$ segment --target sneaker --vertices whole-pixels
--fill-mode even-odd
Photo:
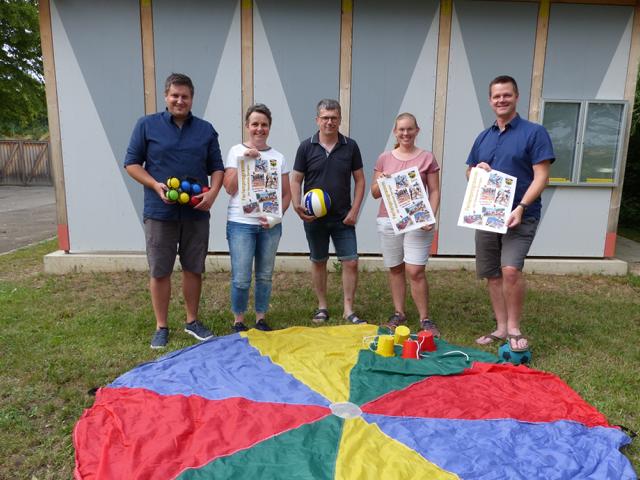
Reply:
[[[233,324],[233,330],[237,333],[249,330],[247,326],[243,323],[241,322],[237,322]]]
[[[272,328],[268,325],[264,319],[261,319],[256,322],[255,327],[257,330],[264,331],[272,331]]]
[[[433,337],[438,337],[440,336],[440,332],[438,328],[435,324],[435,323],[428,319],[424,319],[420,321],[421,325],[421,329],[425,331],[429,331],[435,336]]]
[[[152,339],[150,347],[153,349],[157,349],[166,348],[168,341],[169,331],[167,327],[163,328],[160,328],[155,331]]]
[[[389,318],[387,324],[387,326],[393,330],[394,329],[398,326],[402,324],[406,324],[406,316],[398,312],[394,312]]]
[[[213,337],[213,333],[208,329],[198,320],[194,320],[193,322],[185,324],[184,331],[189,334],[193,336],[197,339],[202,341]]]

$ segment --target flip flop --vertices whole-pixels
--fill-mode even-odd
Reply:
[[[509,348],[514,352],[523,352],[528,351],[530,347],[529,344],[528,339],[524,336],[520,334],[518,335],[507,335],[507,340],[509,344]],[[515,340],[517,346],[517,341],[522,339],[527,340],[527,347],[518,349],[517,348],[513,348],[512,340]]]
[[[475,341],[480,345],[490,345],[495,342],[499,343],[502,342],[506,341],[506,337],[502,337],[491,334],[487,334],[480,337]],[[483,343],[479,342],[480,339],[489,339],[490,341]]]
[[[323,323],[329,320],[329,313],[327,309],[325,308],[320,308],[316,309],[312,318],[313,323]]]

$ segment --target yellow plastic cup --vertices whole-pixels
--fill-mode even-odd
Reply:
[[[378,338],[378,343],[376,353],[382,356],[387,357],[391,357],[395,355],[394,348],[394,337],[390,335],[380,335]]]
[[[394,343],[398,345],[403,345],[405,341],[409,339],[410,333],[410,329],[406,326],[402,325],[397,327],[396,326],[394,337]]]

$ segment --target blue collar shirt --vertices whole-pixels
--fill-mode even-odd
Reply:
[[[533,165],[540,163],[547,160],[553,163],[555,157],[551,140],[547,131],[543,126],[523,119],[518,114],[506,125],[502,133],[496,123],[482,132],[476,139],[466,162],[469,166],[473,167],[482,162],[489,164],[491,168],[518,178],[514,197],[513,208],[519,204],[534,178]],[[539,219],[541,211],[541,199],[537,198],[526,210],[525,216]]]
[[[135,164],[142,165],[149,174],[157,181],[163,183],[170,177],[195,179],[201,186],[209,185],[208,177],[215,171],[224,171],[217,133],[210,123],[190,114],[181,128],[176,125],[171,114],[166,111],[145,116],[138,120],[131,137],[124,162],[125,166]],[[209,213],[193,209],[190,205],[166,204],[158,196],[154,190],[145,187],[143,217],[163,221],[188,220],[200,220],[209,218]]]

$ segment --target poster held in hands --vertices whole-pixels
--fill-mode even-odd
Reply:
[[[389,176],[382,176],[377,179],[383,201],[388,213],[395,234],[403,233],[421,228],[427,225],[432,225],[436,223],[435,217],[417,167],[413,167],[395,173]]]
[[[238,158],[238,194],[244,216],[253,217],[268,216],[282,218],[282,210],[281,162],[277,159],[256,158],[242,156]]]
[[[494,170],[488,172],[478,167],[471,169],[463,203],[458,221],[458,226],[504,234],[507,230],[507,221],[511,212],[517,180],[516,177]]]

